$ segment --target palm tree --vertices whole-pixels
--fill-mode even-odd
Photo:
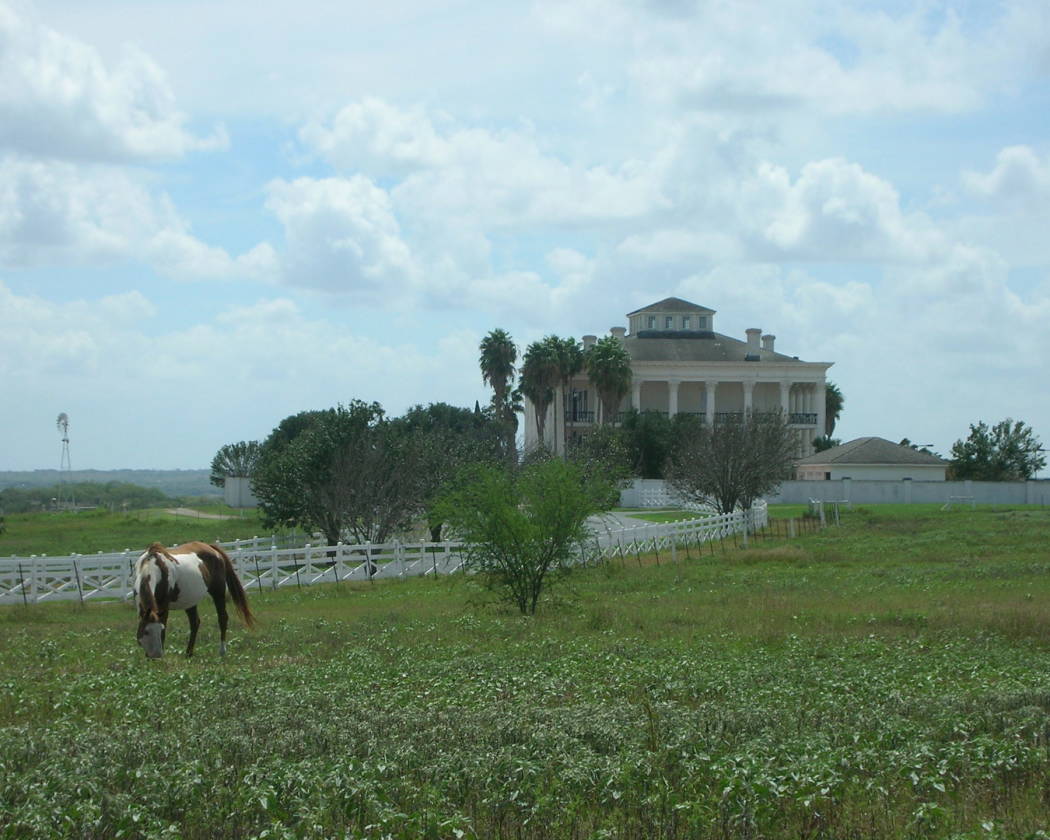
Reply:
[[[624,345],[614,336],[606,336],[599,340],[587,350],[585,362],[588,375],[598,394],[602,407],[602,425],[612,420],[621,401],[628,391],[632,381],[631,358]]]
[[[508,399],[511,385],[516,371],[517,350],[510,336],[505,330],[496,328],[483,338],[479,346],[480,353],[479,362],[484,382],[492,387],[494,391],[492,402],[494,416],[504,429],[506,450],[508,461],[516,460],[515,436],[517,427],[517,419]]]
[[[825,387],[825,435],[829,438],[831,437],[837,422],[844,406],[844,397],[841,391],[837,385],[831,381],[827,381]]]
[[[536,425],[538,437],[541,444],[545,444],[545,426],[546,414],[554,397],[554,387],[558,382],[558,372],[557,359],[551,352],[551,344],[547,341],[537,341],[529,345],[525,352],[520,374],[520,392],[531,401],[536,413]]]
[[[568,403],[568,393],[569,385],[573,377],[583,369],[584,363],[583,351],[574,338],[560,339],[553,335],[544,340],[549,343],[551,353],[557,361],[557,375],[561,385],[562,401],[562,449],[563,455],[567,450],[567,426],[565,420]]]

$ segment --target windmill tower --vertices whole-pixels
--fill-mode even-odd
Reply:
[[[73,495],[71,475],[71,463],[69,449],[69,438],[68,433],[69,419],[67,413],[63,412],[58,415],[56,425],[62,440],[62,450],[60,463],[59,486],[56,502],[58,509],[75,508],[75,499]]]

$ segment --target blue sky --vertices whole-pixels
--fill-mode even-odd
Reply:
[[[67,411],[74,468],[204,468],[222,444],[264,437],[285,415],[355,399],[377,400],[392,414],[439,399],[466,406],[487,398],[477,367],[477,343],[492,327],[506,328],[521,346],[546,334],[603,334],[638,307],[673,294],[716,310],[719,331],[741,338],[752,325],[777,335],[777,349],[811,361],[828,361],[847,402],[836,436],[908,437],[944,452],[978,420],[1023,419],[1050,442],[1050,116],[1050,9],[1044,1],[887,3],[792,0],[771,4],[722,0],[593,0],[523,3],[269,3],[144,0],[0,0],[0,469],[57,468],[61,451],[54,418]]]

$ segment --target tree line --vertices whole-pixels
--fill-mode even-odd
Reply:
[[[41,487],[19,488],[10,487],[0,491],[0,511],[8,514],[37,512],[56,509],[58,500],[75,500],[78,506],[93,506],[118,510],[150,508],[172,503],[172,499],[157,488],[147,488],[134,484],[113,481],[104,483],[92,482],[74,482]]]

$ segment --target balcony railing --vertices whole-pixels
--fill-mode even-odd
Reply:
[[[579,410],[573,409],[565,412],[565,421],[569,423],[593,423],[595,420],[595,412],[592,410]]]
[[[574,424],[592,424],[596,422],[596,412],[592,410],[567,410],[564,415],[564,422]],[[788,425],[799,426],[816,426],[818,421],[818,413],[800,412],[793,412],[788,415]],[[714,420],[715,424],[742,422],[745,415],[742,411],[714,412]],[[688,414],[699,418],[701,422],[706,422],[706,412],[690,411],[679,411],[678,414]],[[775,417],[779,412],[755,412],[754,417],[759,420]],[[615,424],[621,423],[626,412],[618,412],[612,419],[606,421]],[[669,416],[669,412],[658,410],[646,410],[661,414],[665,417]]]

